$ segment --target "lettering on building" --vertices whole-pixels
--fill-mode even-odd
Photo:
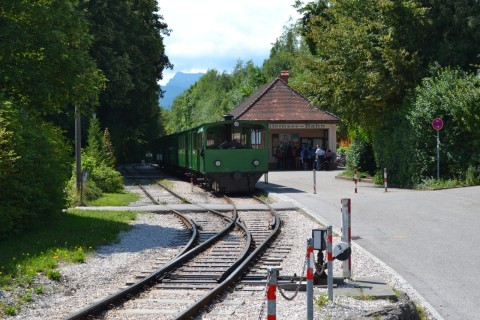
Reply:
[[[289,123],[283,124],[278,124],[270,123],[269,125],[269,129],[318,129],[325,128],[325,124],[311,123],[297,123],[287,124]]]

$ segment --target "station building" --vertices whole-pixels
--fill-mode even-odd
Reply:
[[[291,150],[304,147],[313,148],[318,144],[325,150],[330,149],[335,155],[336,151],[336,131],[340,118],[313,105],[302,95],[288,85],[289,71],[281,71],[280,77],[264,85],[230,112],[236,120],[259,120],[268,122],[271,146],[269,154],[269,168],[274,169],[277,165],[275,153],[278,146],[284,150]]]

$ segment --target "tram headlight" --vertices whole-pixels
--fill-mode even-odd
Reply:
[[[220,167],[221,165],[221,161],[220,160],[216,160],[214,163],[214,164],[216,167]]]
[[[256,159],[252,161],[252,163],[255,167],[259,166],[260,163],[259,160]]]

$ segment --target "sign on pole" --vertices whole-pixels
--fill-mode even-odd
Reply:
[[[442,129],[444,124],[442,119],[440,118],[435,118],[432,122],[432,127],[437,131],[441,130]]]
[[[440,167],[440,139],[439,132],[443,127],[444,123],[442,119],[440,118],[435,118],[432,122],[432,126],[437,132],[437,180],[439,179]]]

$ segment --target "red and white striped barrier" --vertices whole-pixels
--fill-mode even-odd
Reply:
[[[387,181],[388,183],[387,174],[387,168],[384,168],[384,189],[386,193],[387,191]]]
[[[357,183],[358,179],[357,170],[355,167],[354,172],[354,179],[355,189],[355,193],[357,193]]]
[[[351,246],[351,200],[347,198],[343,198],[341,201],[342,209],[341,207],[342,217],[342,226],[341,228],[342,234],[341,241],[347,243],[350,248]],[[343,278],[351,278],[351,255],[347,260],[343,261]]]
[[[269,270],[268,268],[269,273],[269,277],[267,287],[267,320],[276,320],[276,293],[277,285],[278,269],[274,268],[270,268]]]
[[[332,226],[327,226],[327,267],[328,271],[327,276],[327,287],[328,297],[330,301],[333,301],[333,253],[332,232]]]
[[[307,272],[306,277],[307,285],[306,283],[307,289],[307,320],[313,320],[313,297],[314,275],[314,259],[313,254],[314,250],[313,243],[313,239],[307,239]]]

